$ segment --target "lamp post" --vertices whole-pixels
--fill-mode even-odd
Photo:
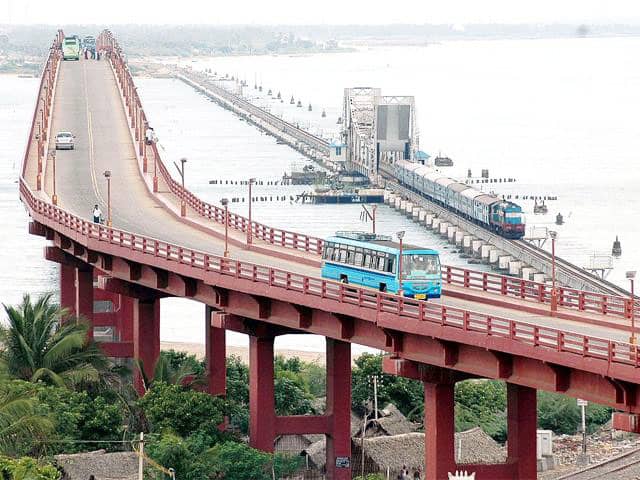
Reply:
[[[252,245],[252,184],[257,180],[254,178],[249,178],[249,192],[248,215],[247,237],[246,241],[248,245]]]
[[[228,202],[229,202],[227,198],[223,198],[220,203],[224,206],[225,212],[224,216],[225,220],[225,244],[223,256],[226,257],[230,256],[229,255],[228,246],[228,226],[229,222],[228,211]]]
[[[185,192],[186,194],[185,185],[185,164],[188,160],[184,157],[180,159],[181,165],[180,167],[175,161],[174,164],[179,173],[181,177],[182,190],[181,193],[181,216],[184,217],[186,216],[186,211]],[[154,174],[155,177],[155,171]],[[155,165],[154,168],[155,170]]]
[[[403,296],[403,285],[402,281],[403,273],[403,238],[405,234],[405,231],[400,231],[396,233],[399,243],[399,252],[398,275],[398,295]]]
[[[634,282],[636,271],[626,271],[626,277],[630,282],[630,289],[631,293],[630,304],[629,303],[630,308],[631,330],[630,343],[635,347],[636,343],[635,328],[635,303]]]
[[[111,172],[108,170],[103,174],[107,181],[107,226],[110,227],[112,226],[112,221],[111,198],[111,190],[110,186]]]
[[[552,241],[552,280],[551,303],[551,315],[554,316],[557,311],[558,305],[558,293],[556,287],[556,266],[555,247],[555,243],[557,236],[557,231],[548,231]]]
[[[49,153],[52,159],[53,177],[53,188],[52,203],[57,206],[57,201],[58,201],[57,197],[56,186],[56,152],[57,151],[53,150]]]

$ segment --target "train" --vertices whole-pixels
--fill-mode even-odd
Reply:
[[[521,239],[525,233],[525,226],[522,209],[518,204],[505,200],[492,193],[483,192],[466,184],[450,178],[431,167],[405,160],[399,160],[389,166],[388,171],[400,184],[431,201],[446,208],[471,221],[507,239]]]

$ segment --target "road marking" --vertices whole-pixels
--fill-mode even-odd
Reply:
[[[89,153],[89,162],[92,186],[99,203],[106,205],[106,203],[99,190],[98,185],[95,168],[95,152],[92,129],[92,117],[89,106],[89,102],[88,87],[86,71],[86,63],[82,61],[83,73],[83,82],[87,122],[87,126],[89,145],[88,151]]]

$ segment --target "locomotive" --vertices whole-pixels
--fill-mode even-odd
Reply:
[[[477,224],[482,226],[508,239],[519,239],[524,236],[525,230],[521,207],[513,202],[504,200],[492,193],[488,194],[450,178],[430,167],[404,160],[400,160],[389,166],[391,173],[399,183],[413,191]]]

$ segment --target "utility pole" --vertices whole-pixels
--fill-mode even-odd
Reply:
[[[144,433],[140,432],[139,448],[138,471],[138,480],[145,480],[143,479],[144,467]]]
[[[377,375],[373,375],[373,380],[374,400],[374,414],[376,422],[378,421],[378,404],[377,383]]]

